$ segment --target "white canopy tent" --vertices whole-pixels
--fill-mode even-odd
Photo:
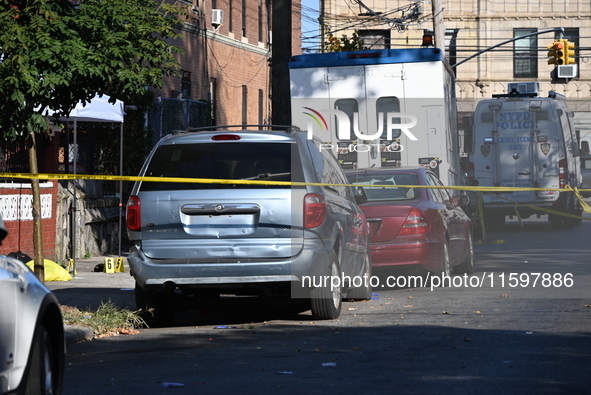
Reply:
[[[70,113],[69,117],[59,117],[60,122],[66,122],[73,121],[74,125],[74,143],[73,174],[76,175],[77,167],[77,156],[78,152],[77,145],[77,122],[92,122],[121,123],[120,136],[120,174],[122,177],[123,159],[123,134],[124,110],[124,103],[118,100],[113,104],[109,102],[109,96],[105,95],[100,96],[96,95],[89,103],[78,103],[74,110]],[[121,257],[122,221],[122,180],[119,184],[119,249],[118,253]],[[72,236],[72,257],[74,264],[72,270],[75,276],[76,236],[75,226],[73,227]],[[74,224],[76,217],[76,188],[73,195],[73,209],[72,213]],[[76,185],[75,179],[73,184]]]
[[[113,104],[109,103],[109,97],[105,95],[101,96],[95,96],[88,104],[78,103],[74,110],[71,112],[69,117],[63,117],[59,119],[62,121],[66,121],[71,120],[83,122],[104,122],[123,123],[124,119],[124,103],[118,100]]]

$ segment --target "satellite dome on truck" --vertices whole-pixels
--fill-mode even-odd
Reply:
[[[492,99],[481,100],[477,105],[466,131],[466,148],[469,152],[469,176],[473,185],[515,188],[513,192],[483,193],[485,223],[490,227],[497,228],[503,225],[507,216],[515,216],[517,209],[521,218],[527,218],[532,215],[547,215],[550,222],[556,226],[578,224],[582,220],[561,213],[581,216],[582,209],[573,192],[556,190],[567,186],[580,188],[581,182],[579,159],[579,148],[573,123],[573,114],[568,108],[564,96],[550,91],[548,97],[540,97],[538,82],[508,84],[509,94],[493,95]],[[519,188],[550,188],[555,190],[528,190]]]

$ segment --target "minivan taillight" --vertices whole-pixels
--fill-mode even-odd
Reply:
[[[321,195],[315,194],[307,194],[304,198],[304,228],[308,229],[317,227],[321,225],[324,221],[326,217],[326,203],[324,199]]]
[[[430,229],[430,225],[425,218],[422,211],[416,208],[413,208],[406,219],[398,235],[406,235],[421,234],[428,233]]]
[[[560,161],[559,159],[559,188],[564,188],[567,184],[567,178],[566,161],[565,159],[561,159]]]
[[[141,231],[140,200],[138,196],[131,196],[127,202],[126,211],[126,223],[129,230],[134,231]]]

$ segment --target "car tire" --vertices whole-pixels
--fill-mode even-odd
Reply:
[[[136,308],[138,309],[140,317],[142,318],[148,327],[159,327],[171,325],[173,323],[175,310],[170,298],[163,292],[159,292],[152,290],[146,290],[142,288],[136,283],[135,288],[135,294]]]
[[[361,287],[354,288],[350,290],[347,294],[347,298],[356,301],[361,301],[370,300],[372,295],[372,289],[370,284],[371,274],[372,273],[371,266],[371,261],[369,251],[365,256],[364,268],[363,277],[363,282]]]
[[[55,358],[54,351],[49,334],[43,325],[39,325],[35,332],[29,363],[29,368],[26,379],[25,395],[53,394],[58,392],[57,385],[58,379],[55,364]]]
[[[341,278],[339,264],[336,252],[332,251],[330,267],[326,268],[331,279],[335,276],[339,278],[338,286],[333,288],[333,282],[329,281],[323,286],[317,287],[311,290],[310,300],[311,302],[311,311],[314,319],[323,320],[334,319],[340,316],[342,305],[342,284],[339,283]]]
[[[451,269],[449,257],[449,253],[447,241],[443,241],[442,252],[442,256],[440,270],[440,275],[443,277],[448,276],[446,277],[451,277],[452,273],[451,274]]]
[[[474,255],[473,240],[470,232],[468,235],[467,249],[466,254],[461,264],[456,267],[454,271],[459,274],[472,274],[474,271]]]
[[[552,228],[557,229],[558,229],[562,228],[564,221],[563,217],[559,215],[553,214],[549,214],[549,218],[548,218]]]

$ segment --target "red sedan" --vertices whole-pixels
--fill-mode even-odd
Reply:
[[[451,197],[447,189],[429,188],[413,188],[408,186],[418,185],[444,187],[437,176],[426,167],[415,168],[372,168],[351,170],[346,173],[352,184],[363,186],[368,201],[360,206],[370,225],[372,267],[413,267],[425,269],[431,272],[450,275],[453,270],[458,273],[472,273],[474,269],[474,260],[471,221],[462,208],[470,202],[466,195]]]

